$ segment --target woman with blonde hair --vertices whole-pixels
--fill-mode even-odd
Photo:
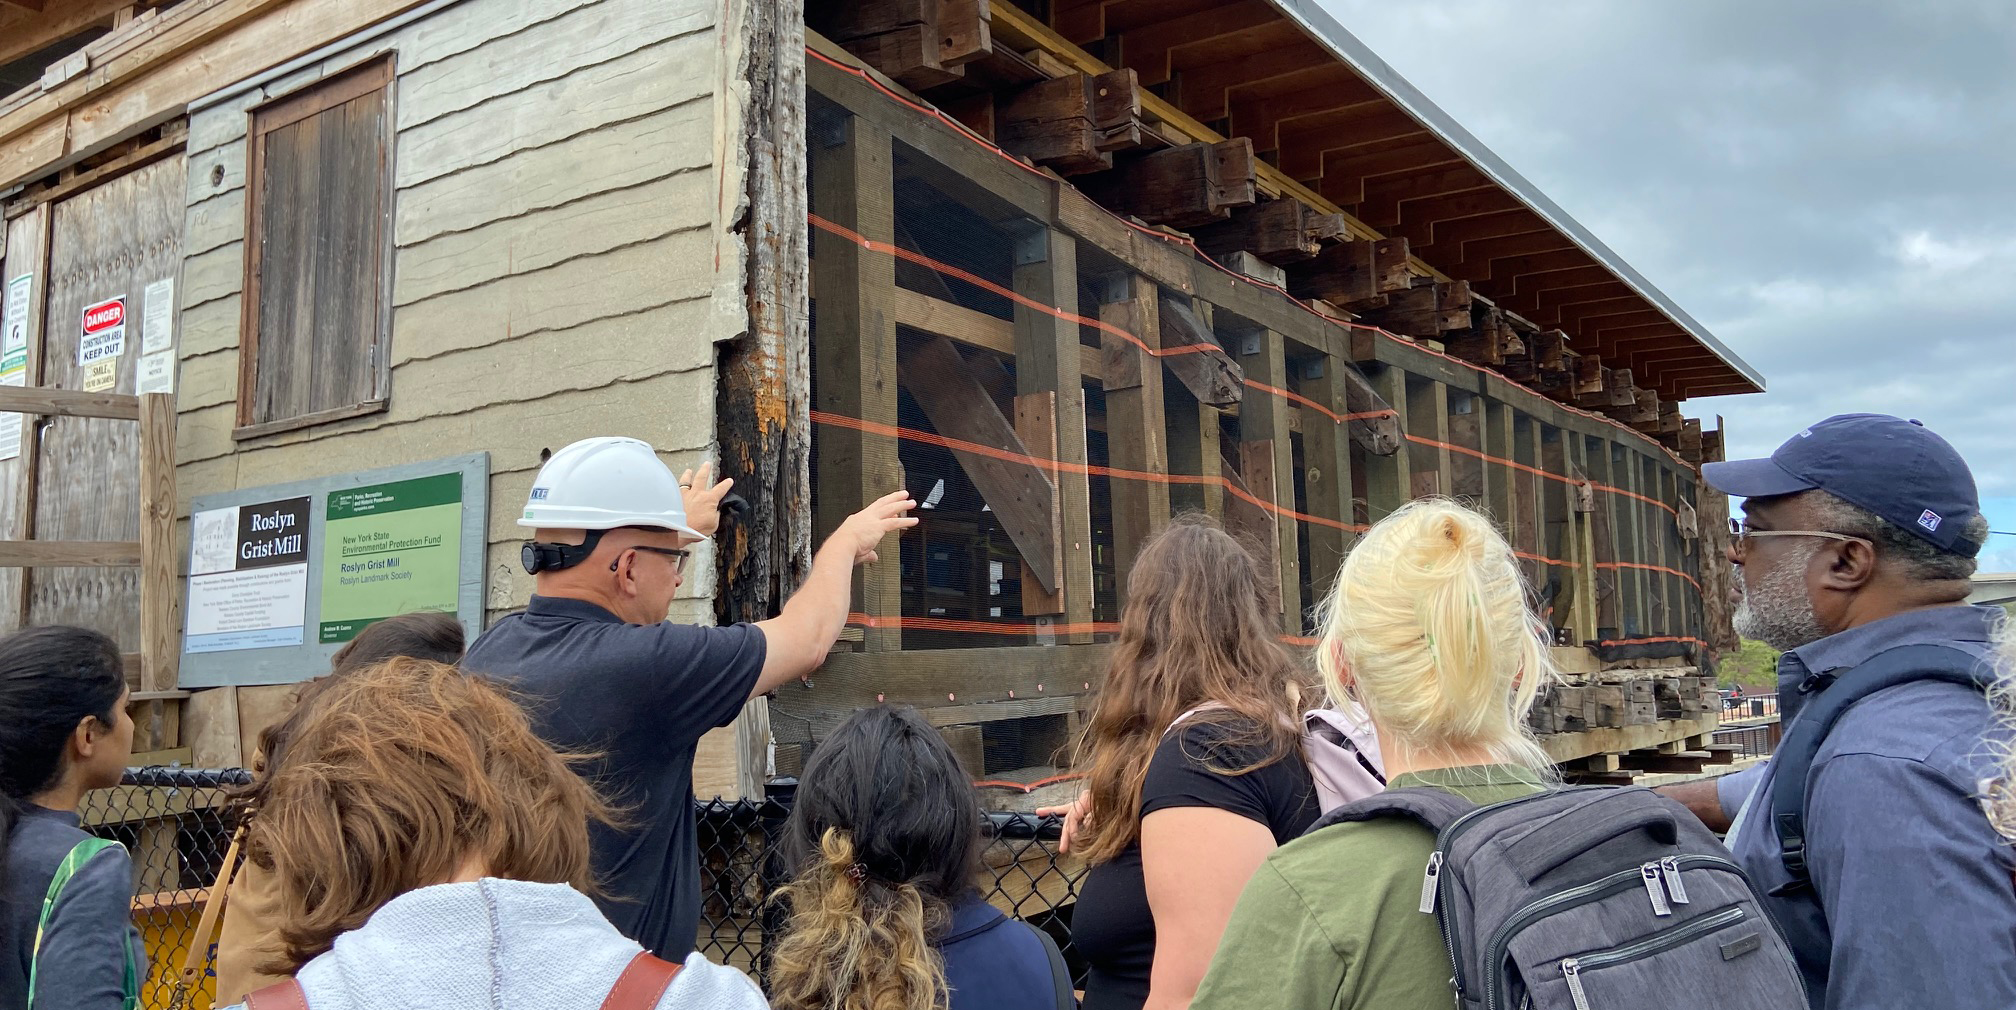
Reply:
[[[321,687],[291,727],[291,738],[270,769],[247,838],[248,856],[274,879],[280,953],[266,970],[291,979],[251,994],[246,1006],[333,1009],[372,1006],[593,1008],[762,1008],[766,1002],[748,978],[694,955],[677,967],[651,957],[612,927],[582,890],[589,887],[588,822],[608,812],[567,761],[535,736],[523,711],[495,686],[445,664],[402,658],[344,673]]]
[[[1319,814],[1318,796],[1302,754],[1302,716],[1295,694],[1303,675],[1278,639],[1279,617],[1261,567],[1243,545],[1205,518],[1179,519],[1144,547],[1129,574],[1127,598],[1105,679],[1077,749],[1078,766],[1087,770],[1089,823],[1074,830],[1070,846],[1091,864],[1074,913],[1073,942],[1090,963],[1084,998],[1087,1010],[1168,1010],[1189,1004],[1246,880],[1276,846],[1299,835]]]
[[[1551,764],[1525,726],[1526,712],[1554,673],[1540,623],[1529,608],[1514,554],[1485,518],[1446,499],[1411,502],[1373,527],[1348,556],[1323,610],[1317,661],[1333,699],[1359,701],[1374,721],[1391,786],[1434,786],[1483,805],[1538,792],[1549,784]],[[1384,819],[1329,826],[1277,849],[1251,877],[1195,1000],[1194,1007],[1392,1008],[1442,1006],[1450,1001],[1450,960],[1434,916],[1420,912],[1422,868],[1436,843],[1435,834],[1416,822]]]

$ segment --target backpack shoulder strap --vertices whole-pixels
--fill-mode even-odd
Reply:
[[[90,836],[76,843],[65,855],[53,873],[42,904],[31,954],[27,992],[27,1007],[34,1008],[41,944],[62,894],[70,880],[94,857],[108,849],[124,850],[124,845],[113,840]],[[121,933],[125,959],[123,989],[129,1002],[138,996],[137,964],[132,947],[130,933]]]
[[[1886,650],[1840,677],[1805,706],[1772,758],[1771,822],[1778,840],[1781,860],[1792,879],[1784,888],[1790,890],[1805,886],[1811,879],[1805,856],[1806,844],[1804,821],[1807,778],[1821,745],[1839,718],[1861,699],[1890,687],[1921,681],[1940,681],[1984,690],[1994,679],[1984,664],[1969,654],[1943,645],[1913,645]]]
[[[297,979],[289,978],[247,994],[243,1004],[246,1010],[308,1010],[305,993]]]
[[[1305,835],[1339,823],[1364,821],[1388,817],[1405,817],[1415,820],[1439,835],[1447,825],[1477,807],[1474,803],[1445,790],[1431,787],[1410,787],[1386,790],[1375,795],[1343,806],[1321,817],[1305,831]]]
[[[1072,976],[1068,965],[1053,937],[1046,931],[1024,922],[1025,926],[1036,935],[1044,950],[1050,966],[1057,1010],[1076,1010],[1076,1000]]]
[[[640,951],[626,967],[601,1005],[603,1010],[652,1010],[659,1002],[683,966],[661,959],[645,951]]]

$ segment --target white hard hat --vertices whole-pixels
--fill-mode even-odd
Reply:
[[[518,526],[549,529],[605,530],[628,526],[645,526],[665,529],[704,541],[708,538],[689,527],[678,480],[646,442],[626,437],[594,437],[575,442],[554,453],[539,471]]]

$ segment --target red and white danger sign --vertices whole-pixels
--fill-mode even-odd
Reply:
[[[82,337],[80,341],[78,362],[80,366],[118,357],[123,352],[126,327],[126,298],[122,296],[85,306],[82,315]]]

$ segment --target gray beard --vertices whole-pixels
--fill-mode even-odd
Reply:
[[[1826,637],[1804,585],[1803,568],[1813,553],[1809,551],[1796,558],[1785,558],[1778,565],[1759,576],[1754,589],[1747,586],[1741,572],[1734,582],[1742,595],[1732,620],[1736,630],[1743,637],[1758,640],[1782,652],[1797,648]]]

